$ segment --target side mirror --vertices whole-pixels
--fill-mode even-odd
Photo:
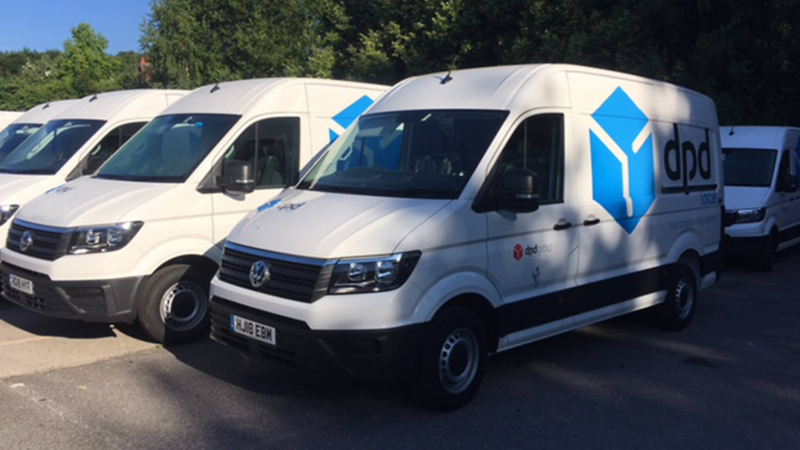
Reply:
[[[793,175],[787,175],[783,181],[778,187],[780,192],[792,193],[797,192],[798,188],[798,183],[797,176]]]
[[[82,174],[87,175],[93,174],[95,172],[103,165],[107,158],[103,156],[95,156],[90,158],[88,162],[87,167],[83,169]]]
[[[510,212],[517,213],[528,213],[536,211],[539,207],[539,198],[538,177],[535,172],[524,169],[509,169],[502,175],[499,192],[500,196],[500,201],[502,208]]]
[[[234,160],[230,160],[225,164],[223,174],[216,177],[216,184],[227,192],[234,194],[246,194],[255,191],[255,180],[253,167],[248,163],[244,161]]]

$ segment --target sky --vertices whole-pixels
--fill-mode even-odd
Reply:
[[[71,37],[70,29],[85,21],[109,40],[108,52],[112,54],[128,50],[139,51],[140,25],[149,10],[150,0],[0,0],[0,51],[15,51],[27,48],[40,51],[54,49],[63,50],[63,42]]]

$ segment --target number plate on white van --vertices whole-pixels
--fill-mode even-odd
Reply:
[[[240,317],[231,314],[231,330],[236,333],[264,342],[271,345],[276,345],[276,332],[274,328]]]
[[[9,274],[9,285],[16,290],[20,291],[29,295],[34,295],[34,286],[32,281],[19,277],[13,274]]]

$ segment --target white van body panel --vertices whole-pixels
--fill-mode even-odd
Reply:
[[[705,288],[714,282],[721,232],[722,179],[717,118],[713,100],[692,91],[640,77],[569,65],[535,65],[475,69],[427,75],[402,81],[371,108],[368,115],[419,110],[489,110],[509,112],[457,199],[441,200],[373,197],[291,189],[278,196],[268,209],[249,216],[233,230],[227,241],[233,246],[300,257],[315,257],[334,265],[337,260],[420,251],[422,256],[407,282],[394,291],[343,295],[325,295],[309,304],[237,286],[217,277],[212,282],[212,295],[251,308],[306,323],[313,331],[384,330],[428,322],[444,304],[465,296],[482,298],[496,310],[501,327],[498,351],[663,302],[666,291],[656,282],[662,269],[681,261],[698,268],[698,284]],[[536,212],[521,215],[504,211],[477,213],[473,204],[517,127],[527,118],[542,114],[563,115],[565,157],[563,202],[542,205]],[[586,306],[574,307],[559,294],[579,292],[588,286],[600,293],[609,279],[631,295],[607,305],[601,295],[585,295]],[[683,174],[684,156],[692,152],[697,166]],[[653,284],[641,294],[630,286]],[[637,157],[644,158],[644,163],[621,164]],[[564,222],[572,225],[560,230],[554,227]],[[608,148],[606,154],[597,150],[599,143]],[[603,186],[612,186],[602,199]],[[298,205],[294,209],[277,206]]]
[[[775,159],[769,186],[745,186],[727,185],[725,189],[726,207],[730,215],[742,210],[764,210],[763,219],[757,222],[745,223],[736,223],[727,227],[725,231],[731,242],[731,255],[744,257],[754,255],[762,247],[768,247],[767,240],[771,234],[777,237],[777,250],[782,250],[800,243],[800,193],[779,192],[778,187],[781,174],[781,162],[784,157],[790,160],[787,168],[790,175],[798,176],[800,172],[800,128],[765,126],[728,126],[720,128],[723,149],[747,149],[760,152],[775,152]]]
[[[33,124],[42,125],[58,115],[74,104],[79,101],[74,99],[72,100],[64,100],[49,102],[37,105],[25,112],[20,114],[12,123],[25,124]]]
[[[16,251],[3,252],[4,263],[46,274],[53,282],[110,281],[131,278],[144,279],[171,262],[189,257],[205,258],[210,265],[218,263],[224,238],[244,216],[281,192],[284,188],[260,189],[246,195],[230,194],[223,191],[200,192],[198,188],[213,169],[221,164],[224,155],[240,135],[253,124],[267,118],[297,118],[300,124],[299,161],[301,167],[324,145],[328,143],[339,122],[348,118],[352,121],[388,88],[378,85],[310,79],[266,79],[229,82],[199,88],[164,110],[160,115],[187,114],[227,114],[239,116],[234,124],[202,160],[183,183],[163,183],[117,180],[88,177],[75,180],[35,200],[17,213],[16,220],[68,230],[76,228],[140,221],[144,223],[132,241],[123,248],[107,253],[64,255],[52,261],[32,257]],[[131,321],[136,318],[135,292],[128,292],[127,304],[121,306],[117,320]],[[380,220],[382,210],[372,197],[360,205],[374,211],[369,219]],[[337,237],[328,239],[328,251],[333,252],[347,236],[344,230]],[[358,213],[350,203],[338,205],[354,217]],[[309,225],[314,219],[297,223],[294,233]],[[299,201],[313,203],[313,193]],[[341,214],[343,223],[354,218]],[[358,225],[367,223],[366,213]],[[357,102],[360,109],[350,108]]]
[[[16,121],[19,117],[23,115],[23,112],[9,111],[0,111],[0,132],[4,129],[10,124]]]
[[[75,100],[50,103],[50,108],[36,107],[31,120],[44,118],[52,110],[61,110],[59,114],[52,116],[48,120],[67,120],[76,119],[101,120],[105,122],[69,159],[54,175],[24,175],[0,173],[0,205],[17,205],[21,208],[30,201],[50,190],[64,183],[79,163],[85,159],[90,151],[95,148],[108,132],[128,123],[146,123],[183,95],[186,91],[172,90],[131,90],[104,93]],[[11,220],[0,226],[0,249],[5,248],[7,233]]]

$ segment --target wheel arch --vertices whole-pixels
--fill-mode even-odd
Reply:
[[[490,339],[489,346],[489,352],[492,353],[496,351],[498,347],[500,338],[499,334],[500,326],[497,311],[490,301],[482,295],[475,293],[462,293],[448,300],[441,305],[434,314],[435,315],[452,308],[459,307],[468,309],[475,313],[484,324],[488,335]]]
[[[219,266],[218,263],[209,257],[195,254],[176,256],[169,260],[164,262],[153,271],[153,274],[166,267],[178,264],[187,264],[187,265],[200,267],[213,273],[217,271]]]

